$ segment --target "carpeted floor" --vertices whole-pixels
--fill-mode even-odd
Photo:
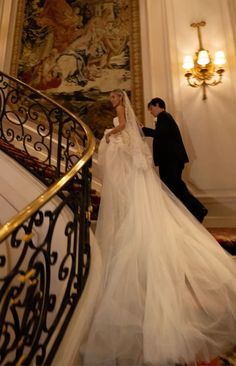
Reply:
[[[226,353],[225,353],[221,355],[217,358],[213,360],[212,361],[212,362],[208,364],[204,363],[198,363],[198,366],[236,366],[236,348],[230,352]]]
[[[234,255],[236,255],[236,227],[215,227],[212,228],[208,228],[208,230],[215,238],[223,248],[231,254]]]
[[[235,350],[231,352],[226,353],[222,355],[218,358],[218,365],[213,365],[216,366],[236,366],[236,347]]]

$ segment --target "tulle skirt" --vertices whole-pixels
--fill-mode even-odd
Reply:
[[[122,140],[118,137],[111,140],[109,144],[102,140],[99,150],[99,161],[103,169],[103,182],[102,197],[96,234],[102,253],[104,272],[95,313],[86,339],[80,351],[85,366],[139,366],[143,365],[154,366],[182,363],[193,364],[198,361],[209,362],[223,351],[228,350],[236,344],[236,262],[220,246],[208,232],[162,184],[151,164],[149,169],[143,170],[133,167],[132,161]]]

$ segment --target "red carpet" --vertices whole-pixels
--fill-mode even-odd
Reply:
[[[221,366],[220,361],[218,358],[213,360],[212,359],[211,363],[197,363],[198,366]]]
[[[216,227],[218,228],[207,228],[208,230],[215,238],[223,248],[231,254],[234,255],[236,255],[236,227],[222,228]]]
[[[230,352],[229,352],[222,354],[217,358],[213,360],[209,363],[197,363],[197,366],[236,366],[236,347],[235,349]]]

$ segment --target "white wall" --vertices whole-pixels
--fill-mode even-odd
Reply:
[[[185,177],[195,193],[209,207],[208,225],[231,225],[236,226],[236,130],[236,72],[235,46],[236,32],[235,21],[236,7],[235,0],[140,0],[140,7],[144,11],[141,19],[142,33],[142,47],[144,71],[144,87],[145,105],[152,97],[159,96],[166,100],[168,111],[172,113],[179,124],[189,155],[191,162],[185,172]],[[190,23],[197,22],[205,19],[207,24],[202,30],[203,45],[212,53],[220,49],[224,50],[228,61],[222,84],[207,89],[207,100],[203,101],[201,88],[191,88],[187,84],[182,67],[183,57],[187,54],[193,54],[198,48],[197,30],[190,27]],[[147,123],[152,124],[151,119],[147,114]]]

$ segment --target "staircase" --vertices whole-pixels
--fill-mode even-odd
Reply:
[[[26,169],[39,179],[40,181],[44,182],[48,186],[56,181],[57,178],[55,169],[50,165],[43,162],[37,157],[31,156],[24,151],[16,147],[12,144],[6,142],[0,139],[0,150],[4,151],[8,156],[10,156]],[[99,192],[95,189],[90,188],[90,193],[91,215],[91,220],[97,220],[98,213],[100,201],[100,196]],[[64,186],[63,191],[72,191],[75,193],[81,191],[81,185],[76,182],[72,180],[68,184]]]
[[[99,204],[96,192],[91,189],[91,158],[95,148],[95,141],[88,127],[78,118],[46,96],[7,74],[0,72],[0,150],[11,159],[34,179],[40,183],[41,190],[36,197],[0,227],[0,364],[4,366],[17,365],[51,365],[84,291],[90,267],[90,219],[93,204],[95,213]],[[16,189],[21,185],[15,180]],[[21,188],[27,190],[26,186]]]

